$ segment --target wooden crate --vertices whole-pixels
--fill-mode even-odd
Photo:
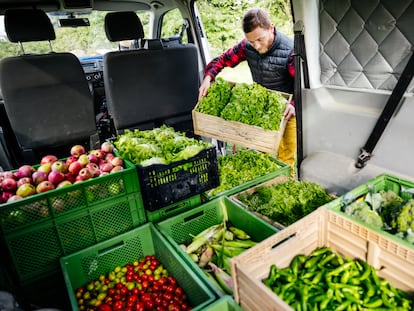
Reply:
[[[197,112],[198,103],[192,112],[194,133],[201,136],[207,137],[253,149],[264,152],[271,153],[277,155],[279,146],[284,133],[287,122],[283,117],[278,131],[270,130],[266,130],[260,127],[245,124],[237,121],[225,120],[219,117]]]
[[[281,268],[287,267],[295,255],[300,254],[308,255],[317,247],[326,246],[343,255],[353,258],[361,258],[377,269],[381,268],[377,275],[386,279],[394,286],[408,292],[414,293],[414,251],[403,245],[328,209],[321,207],[312,213],[268,238],[236,257],[232,258],[232,275],[234,283],[234,296],[236,301],[245,310],[294,310],[261,282],[267,277],[272,263]]]

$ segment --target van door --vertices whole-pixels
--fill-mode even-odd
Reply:
[[[414,1],[400,0],[358,1],[336,0],[292,0],[295,21],[303,20],[306,51],[309,74],[309,88],[302,88],[302,94],[303,139],[303,160],[299,169],[301,178],[318,182],[328,190],[341,194],[359,184],[363,183],[377,175],[385,172],[406,178],[414,179],[414,140],[411,135],[413,129],[414,101],[413,96],[414,84],[411,80],[400,102],[373,151],[370,159],[363,168],[357,168],[355,164],[408,61],[413,52],[414,30],[411,22],[414,16]]]

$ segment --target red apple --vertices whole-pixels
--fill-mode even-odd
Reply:
[[[49,181],[44,181],[37,185],[36,190],[37,193],[41,193],[49,191],[55,189],[55,187],[53,183]]]
[[[66,165],[69,167],[71,163],[75,162],[79,159],[78,158],[73,156],[69,156],[66,160]]]
[[[12,195],[12,196],[8,198],[7,203],[13,202],[19,200],[23,198],[24,197],[22,197],[18,195]]]
[[[100,171],[100,175],[98,176],[103,176],[111,174],[109,173],[111,172],[106,172]]]
[[[112,153],[108,153],[105,155],[105,159],[106,161],[110,161],[116,156]]]
[[[53,163],[52,163],[51,167],[52,171],[55,170],[59,171],[63,173],[66,173],[68,170],[68,166],[67,168],[66,162],[60,160]]]
[[[60,182],[56,187],[56,188],[60,188],[65,187],[72,185],[72,182],[68,180],[64,180]]]
[[[5,191],[6,192],[2,192],[0,196],[0,203],[4,203],[8,202],[10,198],[14,196],[14,193],[13,192],[9,192]]]
[[[52,170],[49,174],[48,177],[48,181],[49,181],[55,185],[56,185],[62,181],[64,180],[64,176],[66,176],[61,172],[56,170]]]
[[[106,163],[102,163],[99,167],[100,170],[104,172],[109,172],[113,169],[113,165],[109,162],[104,162]]]
[[[107,141],[106,141],[101,144],[101,150],[105,152],[106,153],[112,153],[114,149],[114,148],[113,144]]]
[[[77,175],[79,172],[84,166],[78,161],[71,163],[68,168],[68,172],[73,175]]]
[[[17,183],[15,179],[14,178],[6,177],[8,178],[4,178],[1,184],[1,187],[3,190],[4,191],[12,192],[13,191],[17,188]]]
[[[10,178],[15,179],[15,176],[13,172],[9,171],[4,171],[6,172],[2,172],[2,175],[3,179]]]
[[[76,179],[75,175],[73,175],[70,173],[66,173],[65,176],[65,180],[67,180],[71,182],[72,184],[74,183]]]
[[[78,162],[82,164],[82,166],[84,166],[88,163],[90,162],[88,156],[89,155],[83,154],[79,156],[78,161]]]
[[[98,166],[98,164],[91,162],[89,163],[85,166],[85,167],[90,169],[93,173],[93,176],[96,177],[100,175],[100,170]]]
[[[58,158],[54,155],[45,155],[47,156],[43,156],[40,162],[41,165],[48,163],[50,163],[50,164],[58,160]]]
[[[91,153],[89,155],[88,153],[89,162],[96,163],[100,162],[99,161],[99,159],[95,154]]]
[[[44,172],[48,174],[49,172],[50,174],[51,168],[51,163],[45,163],[41,165],[37,168],[38,173],[39,172]]]
[[[111,160],[111,164],[114,166],[123,166],[123,159],[119,157],[115,157]]]
[[[96,150],[92,150],[91,149],[90,154],[94,154],[97,158],[102,159],[106,158],[105,157],[105,152],[103,150],[99,149],[94,149]]]
[[[48,179],[48,173],[46,172],[39,171],[35,171],[32,175],[32,180],[35,185],[38,185],[39,183]]]
[[[20,178],[17,182],[17,187],[20,187],[22,184],[27,183],[31,183],[33,182],[31,177],[24,177]]]
[[[82,168],[78,175],[77,174],[76,180],[83,180],[81,181],[87,180],[93,177],[93,173],[91,169],[84,167],[86,168]]]
[[[26,183],[17,188],[16,195],[23,197],[23,198],[26,197],[33,195],[36,193],[36,189],[34,185]]]
[[[32,173],[36,170],[30,165],[23,165],[18,168],[18,169],[14,174],[18,180],[19,179],[25,177],[31,177]]]
[[[111,169],[110,173],[113,173],[123,170],[123,167],[121,166],[114,166],[112,170]]]
[[[86,151],[84,146],[80,145],[75,145],[71,147],[70,154],[75,157],[79,158],[80,155],[85,154]]]

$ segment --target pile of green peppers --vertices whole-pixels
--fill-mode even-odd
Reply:
[[[363,260],[346,258],[333,251],[328,246],[315,249],[309,256],[301,254],[295,256],[288,267],[279,270],[275,265],[271,265],[268,277],[263,280],[264,284],[294,309],[299,311],[318,310],[382,310],[386,309],[393,310],[413,310],[414,306],[412,298],[405,292],[392,286],[388,281],[379,277],[375,269]]]

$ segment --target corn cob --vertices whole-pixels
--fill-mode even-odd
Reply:
[[[225,227],[223,223],[219,223],[221,224],[214,225],[204,230],[198,234],[194,237],[192,242],[186,247],[186,253],[189,254],[194,252],[198,250],[202,245],[207,243],[207,242],[219,239],[222,237],[225,231]]]
[[[217,281],[220,285],[221,287],[226,293],[231,294],[233,293],[233,281],[231,276],[222,269],[218,267],[213,263],[209,261],[209,266],[210,266],[215,277]]]
[[[250,239],[250,237],[247,233],[240,229],[233,226],[230,226],[228,229],[235,235],[237,239],[245,240]]]

